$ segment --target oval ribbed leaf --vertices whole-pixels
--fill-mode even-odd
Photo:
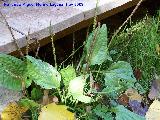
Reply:
[[[105,24],[100,28],[98,28],[94,31],[90,34],[87,40],[87,42],[85,46],[86,51],[87,55],[90,54],[91,49],[92,51],[90,57],[90,65],[94,65],[98,64],[99,65],[103,63],[104,61],[108,60],[112,61],[112,58],[110,57],[107,44],[108,44],[107,33],[107,28]],[[96,36],[93,34],[97,33],[95,31],[98,31]]]
[[[134,87],[134,82],[135,84],[136,80],[133,74],[132,68],[129,63],[123,61],[119,61],[117,62],[112,64],[110,68],[105,72],[105,82],[106,88],[102,91],[109,93],[107,94],[111,97],[116,97],[122,92],[128,88]]]
[[[26,87],[30,86],[31,82],[31,80],[27,80],[26,71],[27,66],[26,63],[19,59],[15,57],[9,55],[3,54],[1,52],[0,57],[0,86],[2,86],[9,89],[18,90],[18,91],[22,90],[22,81],[25,81],[26,85]]]
[[[47,89],[58,88],[60,86],[61,76],[59,72],[51,65],[38,59],[36,59],[30,56],[26,56],[28,62],[27,63],[27,74],[30,80],[31,78],[36,84],[41,86],[43,88]]]

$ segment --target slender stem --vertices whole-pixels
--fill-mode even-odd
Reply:
[[[19,52],[22,58],[24,56],[18,44],[18,42],[15,37],[11,28],[5,17],[0,10],[0,14],[4,20],[6,25],[7,26],[9,31],[10,31],[11,34],[17,49]]]
[[[83,47],[83,51],[82,56],[77,66],[76,71],[79,69],[82,63],[85,58],[85,51]],[[87,28],[86,37],[86,41],[88,39],[89,34],[89,30],[90,26]],[[86,43],[86,42],[85,40],[83,43],[84,46]]]
[[[131,18],[139,7],[143,1],[144,0],[140,0],[132,12],[122,25],[121,25],[112,37],[109,43],[108,47],[110,47],[113,40],[115,38],[122,28],[123,26],[124,28],[124,26]]]
[[[21,34],[22,35],[27,36],[25,33],[17,29],[10,26],[11,29]],[[0,21],[1,23],[6,24],[2,21]]]
[[[96,42],[98,33],[99,33],[100,23],[98,24],[98,28],[94,30],[94,34],[93,39],[90,46],[88,56],[87,54],[86,63],[87,65],[86,70],[88,73],[89,69],[90,59],[92,56],[94,46]]]
[[[63,62],[61,62],[60,66],[65,62],[71,57],[81,48],[85,45],[84,44],[82,45],[76,50],[75,51],[75,52],[68,56],[70,57],[66,58]]]
[[[38,45],[36,53],[36,55],[34,56],[38,57],[39,50],[40,48],[40,44],[37,38],[36,37],[36,42]]]
[[[29,51],[29,47],[30,35],[30,30],[29,28],[28,34],[26,38],[27,45],[26,48],[26,54],[27,56]]]
[[[57,62],[55,50],[54,39],[54,35],[56,34],[53,34],[53,32],[51,28],[51,20],[50,22],[50,32],[52,44],[53,53],[54,57],[55,67],[57,70]]]
[[[93,31],[96,29],[97,22],[97,18],[98,8],[97,10],[98,6],[99,0],[97,0],[96,5],[95,13],[94,18]]]
[[[101,63],[98,70],[98,71],[96,75],[95,80],[99,79],[98,78],[98,76],[100,72],[102,65]]]
[[[72,54],[74,54],[75,51],[75,32],[73,32],[73,46],[72,47],[73,47]],[[74,56],[72,55],[72,63],[74,58]],[[73,64],[73,63],[72,64]]]

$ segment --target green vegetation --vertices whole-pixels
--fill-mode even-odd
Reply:
[[[112,41],[108,49],[108,42],[107,28],[105,24],[101,26],[99,24],[88,37],[84,46],[84,51],[79,64],[80,67],[69,65],[63,69],[55,64],[55,67],[41,60],[28,55],[20,59],[12,56],[1,53],[0,56],[0,86],[10,89],[24,92],[25,97],[19,100],[18,104],[20,112],[25,111],[25,114],[30,115],[29,119],[36,120],[41,120],[45,114],[48,120],[52,120],[49,116],[53,118],[61,113],[55,113],[59,110],[63,114],[56,120],[64,120],[64,118],[72,120],[74,119],[85,120],[97,120],[101,119],[108,120],[145,120],[145,115],[148,109],[146,106],[150,104],[143,102],[147,100],[146,96],[150,88],[150,83],[155,73],[159,75],[160,73],[159,53],[160,33],[159,29],[160,25],[159,16],[155,18],[150,18],[146,17],[145,19],[126,29],[117,35]],[[14,116],[9,114],[8,114],[2,113],[2,120]],[[26,117],[22,114],[18,114],[13,118]],[[32,91],[29,93],[28,87],[31,87]],[[9,111],[12,112],[13,108],[8,107]],[[142,76],[140,75],[142,71]]]
[[[142,77],[140,78],[140,82],[142,86],[143,86],[145,90],[148,90],[150,86],[150,83],[155,73],[158,74],[160,74],[160,61],[159,52],[157,47],[159,46],[160,42],[160,30],[159,32],[160,24],[160,14],[158,17],[154,18],[150,18],[146,16],[144,19],[134,25],[129,28],[128,28],[123,31],[113,40],[111,49],[113,49],[117,51],[117,53],[115,59],[128,61],[132,66],[135,71],[137,70],[140,72],[142,72]]]

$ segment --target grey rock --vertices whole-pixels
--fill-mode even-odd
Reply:
[[[11,102],[18,101],[21,97],[22,99],[22,95],[23,96],[21,92],[19,92],[11,90],[1,87],[0,88],[0,115],[1,113],[7,105]]]

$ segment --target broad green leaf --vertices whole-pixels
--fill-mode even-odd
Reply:
[[[103,63],[104,61],[108,60],[112,61],[112,59],[109,55],[108,46],[107,47],[108,42],[107,35],[107,28],[105,24],[100,28],[98,28],[90,34],[87,40],[87,42],[85,46],[86,52],[88,57],[88,54],[89,56],[91,50],[92,50],[90,58],[90,65],[94,65],[98,64],[99,65]],[[95,32],[96,31],[97,31],[98,30],[97,36],[96,36],[94,40]]]
[[[67,110],[67,106],[63,105],[57,105],[53,103],[51,104],[49,104],[43,107],[41,110],[38,120],[75,120],[74,113],[71,112]]]
[[[134,84],[136,81],[135,77],[134,77],[132,69],[129,63],[122,61],[118,61],[117,63],[113,63],[109,69],[105,72],[105,84],[106,88],[103,91],[107,92],[109,96],[113,97],[117,97],[118,95],[119,94],[128,88],[134,87]]]
[[[104,119],[105,120],[113,120],[112,114],[111,113],[106,106],[102,105],[101,106],[100,104],[96,106],[93,110],[96,115]]]
[[[47,89],[58,88],[60,85],[61,77],[60,73],[55,69],[57,68],[55,68],[49,64],[38,59],[36,59],[30,56],[26,56],[27,60],[28,60],[27,67],[27,72],[29,79],[32,79],[36,84],[41,86],[43,88]]]
[[[71,80],[72,80],[76,77],[76,73],[74,68],[73,67],[69,65],[70,66],[65,67],[67,68],[61,69],[61,71],[60,72],[65,86],[68,86],[70,81]]]
[[[9,55],[3,54],[1,52],[0,57],[0,86],[2,86],[6,88],[19,91],[22,90],[22,81],[25,81],[25,86],[26,84],[25,88],[26,87],[30,86],[32,81],[27,79],[27,76],[25,74],[27,71],[27,64],[23,61],[15,57]]]
[[[116,108],[116,120],[144,120],[146,119],[142,116],[139,116],[139,115],[132,112],[127,109],[123,106],[122,105],[118,105]]]
[[[69,94],[73,96],[73,98],[82,102],[86,103],[90,103],[91,101],[91,97],[86,96],[84,95],[84,91],[83,91],[86,81],[86,79],[89,77],[87,76],[84,75],[77,77],[70,81],[68,89]]]

